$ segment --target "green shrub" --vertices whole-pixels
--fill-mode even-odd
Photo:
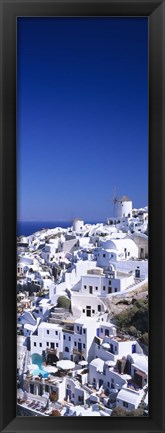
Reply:
[[[113,318],[118,330],[124,330],[124,331],[129,333],[132,335],[138,336],[139,332],[142,333],[147,333],[148,331],[148,299],[139,299],[141,300],[136,300],[132,306],[124,311],[120,313]]]
[[[114,409],[111,415],[113,417],[123,417],[128,416],[128,410],[125,409],[119,406],[115,408]]]
[[[57,305],[59,308],[63,308],[69,311],[71,308],[71,302],[69,298],[68,300],[68,298],[64,296],[60,296],[57,301]]]
[[[148,346],[148,332],[145,332],[142,336],[140,340],[144,345]]]
[[[138,331],[135,326],[131,325],[129,328],[129,334],[133,336],[137,337],[138,333]]]

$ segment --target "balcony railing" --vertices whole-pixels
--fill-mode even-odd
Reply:
[[[83,355],[84,353],[84,351],[83,350],[73,349],[73,354],[78,355]]]

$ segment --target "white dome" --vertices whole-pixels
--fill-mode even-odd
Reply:
[[[90,365],[95,367],[98,369],[96,370],[103,371],[104,362],[103,360],[99,358],[95,358],[95,359],[91,361]]]

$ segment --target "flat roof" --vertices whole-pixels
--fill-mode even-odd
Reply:
[[[40,328],[46,329],[50,328],[51,329],[55,329],[60,327],[62,330],[62,327],[58,324],[47,322],[41,322],[38,327],[38,328],[42,329]]]

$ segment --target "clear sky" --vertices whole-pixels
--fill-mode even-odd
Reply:
[[[19,18],[17,33],[17,138],[18,220],[49,221],[68,221],[79,216],[86,221],[105,221],[107,217],[113,216],[113,194],[115,186],[119,196],[126,194],[132,199],[134,207],[142,207],[148,204],[148,18]]]

